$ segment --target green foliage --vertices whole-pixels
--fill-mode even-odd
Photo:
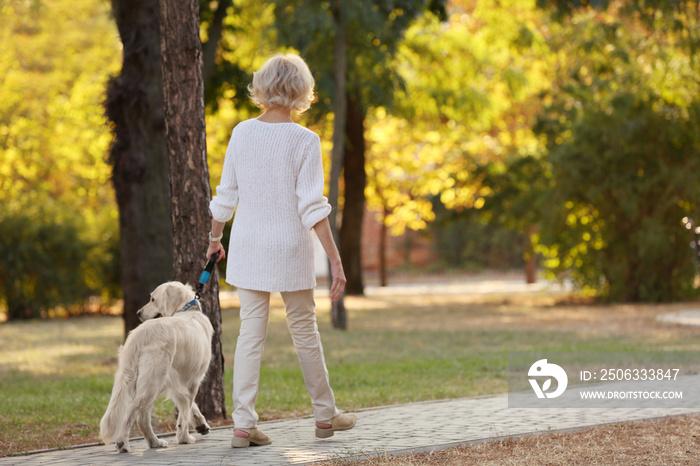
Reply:
[[[579,8],[593,6],[591,7],[598,8],[607,7],[611,0],[537,0],[538,7],[553,10],[559,16],[571,14]]]
[[[467,210],[458,213],[452,210],[445,209],[437,200],[434,209],[436,213],[436,220],[428,226],[428,230],[433,237],[435,249],[442,263],[453,269],[484,270],[512,270],[523,266],[523,237],[511,229],[495,222],[483,222],[483,211]]]
[[[543,244],[555,245],[558,257],[550,263],[555,271],[571,270],[572,277],[580,285],[599,291],[612,300],[635,301],[657,301],[677,299],[688,295],[695,273],[692,257],[688,250],[687,232],[679,227],[679,219],[688,213],[684,205],[696,205],[700,195],[694,174],[698,164],[697,148],[694,144],[691,123],[680,116],[677,108],[653,109],[655,102],[640,100],[634,95],[618,95],[613,104],[613,113],[592,110],[581,115],[574,124],[570,142],[553,148],[551,158],[556,186],[552,200],[553,210],[547,228],[543,229]]]
[[[528,155],[526,156],[511,156],[501,164],[492,162],[479,166],[475,171],[475,176],[480,179],[484,190],[489,192],[485,199],[482,215],[482,219],[517,232],[524,232],[541,221],[546,215],[549,207],[547,201],[551,188],[551,170],[547,159],[541,156]]]
[[[0,220],[3,249],[0,265],[2,296],[11,318],[46,316],[52,306],[68,306],[85,299],[88,292],[105,297],[118,295],[116,271],[117,212],[105,157],[111,137],[102,109],[104,86],[108,76],[119,65],[120,47],[107,2],[94,0],[74,2],[65,0],[28,2],[16,0],[0,1],[0,141]]]
[[[689,296],[694,276],[693,256],[688,249],[687,232],[680,227],[680,219],[698,208],[700,192],[695,174],[699,165],[697,80],[685,78],[692,75],[692,63],[686,54],[670,45],[663,46],[640,24],[608,17],[601,22],[591,14],[580,14],[553,36],[553,45],[560,53],[560,71],[555,88],[544,98],[549,103],[536,128],[548,139],[550,165],[554,187],[548,195],[548,216],[543,219],[539,251],[545,255],[544,265],[559,275],[568,272],[576,284],[609,299],[619,301],[664,301]]]
[[[444,14],[444,2],[440,0],[395,0],[380,2],[366,0],[338,1],[338,8],[342,8],[347,40],[347,84],[349,88],[360,89],[364,107],[389,106],[393,103],[394,91],[404,86],[401,77],[396,71],[393,57],[409,25],[429,8],[440,15]],[[332,11],[328,2],[313,2],[306,0],[285,1],[275,0],[275,25],[280,43],[294,46],[309,63],[317,82],[320,105],[311,108],[316,116],[329,110],[333,91],[333,39],[335,35]]]
[[[233,102],[236,108],[244,113],[255,111],[255,107],[248,98],[247,87],[252,80],[252,74],[273,51],[275,32],[269,27],[273,20],[272,4],[255,0],[232,0],[222,24],[222,36],[216,51],[216,63],[209,81],[205,83],[205,100],[208,118],[216,115],[221,104]],[[203,42],[210,40],[205,36],[214,19],[214,7],[218,8],[222,0],[216,3],[200,0],[200,28]]]
[[[537,143],[527,124],[532,118],[527,109],[542,85],[541,55],[546,51],[543,39],[536,30],[537,13],[533,1],[513,0],[508,2],[481,2],[476,6],[463,2],[451,2],[449,13],[443,22],[429,13],[417,19],[406,32],[393,61],[403,85],[394,90],[395,101],[389,115],[386,108],[379,108],[368,116],[367,190],[368,208],[380,212],[387,212],[386,221],[393,234],[401,234],[405,228],[422,229],[435,218],[431,198],[440,194],[442,204],[457,210],[482,207],[490,188],[483,189],[477,170],[480,164],[492,161],[498,165],[509,154],[520,156],[532,152]]]
[[[45,2],[28,2],[11,0],[0,3],[0,74],[3,78],[0,94],[0,203],[13,211],[20,211],[28,205],[53,203],[58,210],[65,209],[95,218],[105,205],[113,204],[113,194],[109,180],[109,170],[103,159],[111,138],[101,106],[105,82],[109,72],[115,70],[119,60],[119,46],[106,2],[92,1],[73,2],[64,0]]]
[[[686,247],[690,238],[677,222],[686,214],[698,217],[700,195],[692,173],[697,172],[700,93],[698,53],[700,34],[697,0],[637,0],[626,2],[567,0],[461,0],[443,1],[395,0],[388,2],[338,2],[346,13],[349,86],[359,87],[366,110],[368,208],[383,213],[393,234],[429,228],[451,257],[488,248],[482,240],[499,238],[502,227],[515,231],[512,242],[506,234],[494,243],[509,255],[524,233],[536,225],[544,267],[561,276],[570,275],[578,285],[611,299],[668,300],[688,295],[692,283],[692,252]],[[12,224],[29,235],[12,243],[28,251],[68,244],[68,251],[79,247],[61,267],[72,264],[79,268],[65,275],[75,290],[59,300],[66,306],[89,295],[118,296],[117,213],[105,159],[111,136],[102,110],[104,83],[119,67],[120,46],[107,1],[95,0],[73,1],[0,1],[0,199],[3,227]],[[231,127],[255,113],[244,90],[251,76],[271,53],[295,48],[308,59],[318,83],[319,102],[301,121],[320,132],[325,154],[330,150],[333,20],[330,2],[233,0],[224,19],[216,69],[207,92],[207,133],[213,186],[217,183]],[[214,2],[201,2],[203,39],[213,18]],[[456,214],[454,222],[442,223],[442,214],[431,201],[436,197]],[[55,232],[55,242],[29,245],[27,238],[42,238]],[[46,304],[24,305],[31,313],[46,312]],[[12,276],[9,260],[0,263],[1,276]],[[54,292],[47,290],[42,302],[58,302]],[[43,259],[61,261],[48,253]]]
[[[99,241],[93,241],[81,235],[85,223],[76,219],[53,217],[45,212],[39,215],[20,214],[0,215],[0,302],[5,306],[7,319],[20,319],[50,317],[84,312],[89,296],[99,296],[106,301],[119,296],[118,238],[111,234],[111,228],[104,232]]]
[[[8,319],[32,318],[46,316],[47,311],[57,306],[71,304],[86,297],[87,287],[81,270],[87,258],[87,252],[78,236],[78,228],[75,224],[51,222],[39,223],[27,216],[7,216],[0,220],[0,286],[6,302]]]

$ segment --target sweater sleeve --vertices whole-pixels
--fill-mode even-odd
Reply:
[[[238,185],[235,172],[234,153],[234,136],[232,133],[226,153],[222,173],[220,184],[216,189],[216,194],[210,202],[210,211],[214,220],[225,223],[231,219],[238,203]]]
[[[332,209],[327,198],[323,196],[324,180],[323,162],[321,153],[320,138],[316,134],[311,143],[307,146],[297,178],[296,188],[296,192],[298,199],[298,213],[305,228],[310,230],[320,221],[327,217],[330,213]]]

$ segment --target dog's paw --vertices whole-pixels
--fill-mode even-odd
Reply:
[[[160,439],[156,439],[153,443],[149,445],[151,449],[152,448],[165,448],[168,446],[169,442],[165,440]]]
[[[119,453],[128,453],[131,451],[130,446],[128,441],[117,441],[115,444],[116,448]]]
[[[209,434],[210,430],[210,428],[208,424],[204,423],[204,424],[197,426],[196,429],[197,432],[202,435],[206,435]]]
[[[180,444],[192,444],[196,442],[196,438],[188,434],[177,439]]]

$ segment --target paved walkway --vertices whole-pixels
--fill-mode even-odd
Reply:
[[[38,454],[32,456],[0,459],[1,465],[149,465],[259,465],[306,464],[331,459],[352,458],[361,459],[367,456],[410,453],[441,449],[468,443],[491,440],[501,437],[579,428],[615,422],[640,420],[689,413],[700,413],[700,405],[695,410],[646,408],[630,409],[509,409],[506,395],[418,403],[369,409],[358,412],[358,424],[354,430],[338,433],[330,439],[321,440],[314,437],[314,424],[311,417],[260,423],[259,427],[274,440],[271,446],[230,449],[231,428],[216,429],[206,436],[195,434],[197,442],[191,445],[178,445],[173,437],[166,437],[171,443],[167,449],[147,449],[144,440],[131,441],[132,453],[120,454],[111,446],[97,446]]]
[[[684,325],[687,326],[700,326],[700,309],[691,309],[675,312],[661,314],[657,318],[657,320],[664,323]]]

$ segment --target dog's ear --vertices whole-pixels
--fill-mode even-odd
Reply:
[[[193,299],[194,293],[190,287],[177,282],[173,282],[166,288],[166,298],[168,311],[173,313]]]

